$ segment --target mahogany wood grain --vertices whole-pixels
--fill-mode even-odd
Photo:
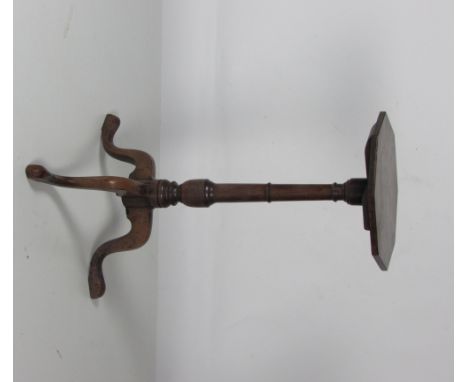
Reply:
[[[388,270],[395,243],[396,233],[397,204],[398,194],[395,137],[387,113],[381,112],[370,133],[366,146],[366,168],[368,179],[368,185],[364,197],[364,211],[366,227],[370,231],[372,255],[382,270]]]
[[[105,151],[114,158],[133,164],[135,168],[128,178],[111,176],[71,177],[52,174],[42,166],[33,164],[26,167],[26,174],[29,179],[57,186],[113,192],[120,196],[125,207],[127,216],[131,223],[131,229],[126,235],[109,241],[99,246],[91,258],[88,279],[90,295],[93,299],[101,297],[106,289],[102,266],[105,258],[113,253],[135,249],[142,246],[150,238],[152,222],[152,212],[154,208],[164,208],[180,203],[192,207],[208,207],[215,203],[312,201],[343,201],[352,205],[362,205],[364,214],[364,228],[370,230],[372,254],[381,268],[387,270],[395,241],[397,190],[396,163],[394,134],[386,113],[382,112],[371,131],[365,151],[367,178],[352,178],[342,184],[259,184],[215,183],[207,179],[188,180],[180,185],[165,179],[155,179],[156,168],[152,157],[143,151],[116,147],[113,140],[120,123],[119,118],[111,114],[107,115],[102,126],[101,139]]]

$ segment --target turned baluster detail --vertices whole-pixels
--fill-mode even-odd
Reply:
[[[108,241],[97,248],[91,259],[88,279],[91,298],[101,297],[106,289],[102,267],[104,259],[110,254],[135,249],[142,246],[150,238],[152,222],[152,209],[157,208],[164,208],[181,203],[190,207],[208,207],[216,203],[301,201],[344,201],[349,204],[363,206],[364,228],[371,231],[371,241],[372,253],[382,270],[387,270],[395,239],[397,188],[394,134],[385,112],[382,112],[371,131],[365,150],[367,178],[352,178],[342,184],[251,184],[215,183],[207,179],[193,179],[179,184],[163,179],[155,179],[156,170],[153,158],[144,151],[116,147],[112,140],[120,124],[119,118],[110,114],[106,116],[102,127],[101,138],[104,150],[114,158],[133,164],[135,168],[128,178],[111,176],[73,177],[55,175],[40,165],[30,164],[26,169],[26,176],[32,180],[57,186],[113,192],[122,198],[131,227],[130,231],[122,237]]]

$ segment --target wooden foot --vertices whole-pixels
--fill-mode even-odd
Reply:
[[[93,255],[90,264],[88,280],[90,295],[92,299],[96,299],[100,297],[104,294],[106,287],[102,269],[102,265],[105,257],[113,253],[132,250],[140,247],[144,245],[150,237],[152,224],[152,210],[145,208],[129,208],[127,211],[127,217],[131,223],[131,229],[127,234],[118,238],[106,242],[99,246]]]

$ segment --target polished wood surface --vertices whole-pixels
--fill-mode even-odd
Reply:
[[[353,178],[341,184],[251,184],[215,183],[207,179],[199,179],[189,180],[179,185],[175,182],[163,179],[155,179],[156,168],[152,157],[144,151],[120,148],[114,145],[113,138],[120,124],[119,118],[113,115],[107,115],[102,126],[101,139],[105,151],[114,158],[133,164],[135,168],[128,178],[109,176],[81,177],[70,177],[53,174],[42,166],[33,164],[26,167],[26,174],[29,179],[57,186],[114,192],[121,197],[131,224],[131,229],[126,235],[109,241],[98,247],[91,259],[88,279],[90,295],[93,299],[101,297],[105,291],[105,282],[102,267],[104,259],[110,254],[135,249],[142,246],[150,238],[152,222],[152,212],[154,208],[164,208],[180,203],[192,207],[208,207],[215,203],[310,201],[344,201],[351,205],[362,205],[364,213],[364,225],[371,233],[372,253],[382,269],[387,269],[395,241],[396,207],[396,169],[394,135],[386,114],[382,112],[371,132],[366,147],[366,162],[367,178]]]
[[[363,193],[367,183],[366,179],[351,179],[343,184],[273,184],[269,183],[263,184],[246,184],[214,183],[207,179],[199,179],[197,180],[190,180],[181,184],[176,192],[176,201],[191,207],[208,207],[215,203],[260,202],[301,201],[310,201],[331,200],[335,201],[342,200],[350,204],[360,205]]]
[[[144,192],[145,184],[137,181],[121,177],[109,176],[79,177],[71,177],[56,175],[51,173],[44,167],[40,165],[27,165],[26,172],[28,178],[36,181],[63,187],[115,192],[122,196],[127,195],[139,196]]]
[[[101,131],[101,139],[104,150],[114,158],[136,165],[134,171],[126,178],[109,176],[87,177],[69,177],[52,174],[42,166],[31,164],[26,167],[26,174],[29,179],[57,186],[97,190],[113,192],[122,197],[122,201],[126,209],[126,214],[131,223],[131,229],[126,235],[106,242],[98,247],[91,258],[88,277],[88,283],[91,298],[95,299],[101,297],[105,291],[105,281],[102,268],[103,261],[110,254],[140,248],[150,238],[152,223],[152,206],[148,201],[153,188],[155,172],[155,165],[152,157],[144,151],[120,148],[114,145],[113,138],[120,124],[119,118],[109,113],[105,119]]]
[[[364,211],[366,227],[370,231],[372,254],[382,270],[388,270],[395,243],[398,192],[395,137],[391,124],[386,113],[382,112],[370,133],[365,149],[368,184],[364,198]]]

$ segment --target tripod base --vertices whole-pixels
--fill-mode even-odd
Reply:
[[[113,192],[120,196],[126,209],[126,214],[131,223],[131,229],[126,235],[109,241],[98,247],[91,259],[88,279],[90,295],[93,299],[101,297],[106,289],[102,266],[105,257],[113,253],[131,250],[141,247],[150,238],[152,223],[152,212],[154,208],[164,208],[180,202],[191,207],[208,207],[215,203],[253,202],[342,200],[352,205],[362,205],[364,214],[364,228],[370,230],[372,253],[382,270],[387,270],[395,241],[397,186],[394,133],[384,111],[372,129],[365,149],[367,178],[351,179],[342,184],[217,184],[205,179],[190,180],[178,185],[177,183],[155,178],[156,171],[153,159],[149,154],[138,150],[120,148],[114,145],[113,138],[120,124],[119,118],[113,115],[107,115],[102,126],[101,140],[105,151],[114,158],[133,164],[135,168],[128,178],[109,176],[83,177],[69,177],[52,174],[42,166],[32,164],[26,167],[26,174],[29,179],[57,186]]]

